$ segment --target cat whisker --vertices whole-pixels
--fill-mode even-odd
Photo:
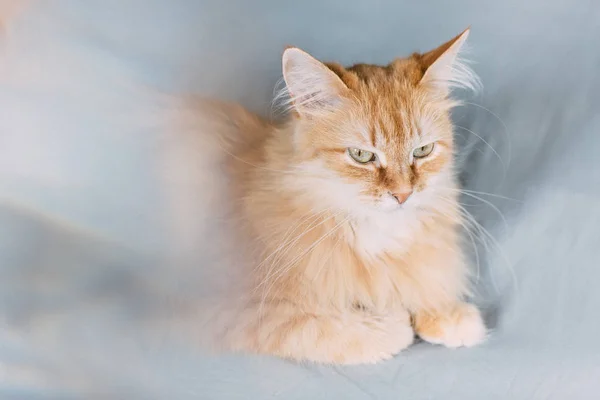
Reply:
[[[509,200],[521,203],[524,201],[513,198],[501,195],[485,192],[477,191],[462,189],[455,189],[462,193],[471,193],[476,194],[489,196],[502,199]]]
[[[283,266],[277,275],[272,278],[272,281],[262,297],[261,303],[261,307],[264,302],[268,296],[268,294],[272,288],[279,280],[283,276],[292,268],[293,268],[296,263],[303,258],[309,253],[324,240],[326,239],[334,233],[345,223],[350,219],[350,217],[346,217],[318,239],[310,246],[304,251]],[[335,214],[336,217],[342,212]]]
[[[483,202],[491,207],[496,211],[503,221],[505,229],[508,230],[508,224],[506,219],[504,215],[498,207],[489,201],[478,196],[474,194],[472,194],[468,192],[463,192],[461,193],[465,195]]]
[[[498,241],[491,233],[475,220],[475,219],[464,207],[457,205],[461,214],[464,219],[461,223],[467,233],[472,237],[469,233],[471,228],[475,228],[480,235],[474,235],[484,247],[488,254],[492,253],[492,247],[500,255],[504,262],[507,269],[511,276],[511,280],[515,287],[515,289],[518,293],[518,282],[512,265]],[[495,290],[499,293],[499,287],[492,270],[491,270],[490,277]],[[452,204],[453,200],[443,197],[439,197],[440,200],[445,201],[450,204]],[[479,256],[477,253],[476,258],[479,264]]]
[[[259,284],[255,286],[254,292],[258,291],[272,279],[278,262],[288,250],[292,248],[301,238],[311,231],[324,223],[339,214],[331,215],[324,219],[316,225],[311,226],[316,222],[321,215],[328,210],[324,210],[321,212],[311,216],[316,218],[303,232],[294,239],[279,246],[269,257],[276,255],[275,259],[271,263],[265,275]],[[265,259],[261,264],[263,266],[266,260]],[[261,267],[259,265],[257,268]]]
[[[511,276],[511,280],[515,288],[515,291],[518,292],[518,281],[511,263],[502,247],[494,236],[478,222],[475,219],[463,206],[459,206],[467,222],[477,229],[481,235],[480,240],[488,253],[491,253],[487,240],[500,256],[504,263],[507,270]],[[490,276],[497,292],[499,292],[499,288],[494,276],[492,269]]]
[[[502,125],[504,129],[504,134],[506,138],[507,142],[507,159],[508,157],[507,165],[510,165],[512,158],[512,144],[510,138],[511,136],[507,127],[504,121],[496,114],[487,108],[479,104],[471,102],[463,102],[462,104],[475,106],[486,111],[498,120]]]
[[[486,237],[482,231],[483,228],[481,226],[467,210],[460,206],[459,206],[462,215],[464,219],[461,223],[466,232],[467,232],[473,241],[473,245],[475,246],[476,258],[479,259],[479,255],[477,247],[475,243],[475,238],[483,245],[485,250],[488,255],[492,253],[492,251]],[[500,290],[499,289],[494,277],[495,276],[491,276],[493,285],[496,291]]]
[[[506,219],[504,215],[498,207],[489,201],[478,196],[473,193],[477,193],[491,195],[491,194],[483,192],[478,192],[460,189],[446,187],[442,189],[445,190],[454,191],[460,193],[471,198],[478,200],[494,209],[497,214],[499,215],[503,222],[505,229],[508,229],[508,224]],[[469,204],[459,203],[459,205],[463,205],[470,206]],[[493,196],[498,197],[502,198],[502,196]],[[517,201],[519,200],[511,199]]]
[[[498,159],[502,165],[504,177],[503,180],[506,176],[507,172],[507,166],[504,161],[499,154],[490,143],[483,138],[483,137],[471,130],[465,127],[457,125],[454,126],[457,128],[462,129],[472,134],[481,140],[484,144],[488,146]]]
[[[317,223],[321,215],[328,210],[323,211],[313,216],[314,220],[310,222],[309,226],[302,232],[294,238],[284,243],[275,251],[271,254],[275,254],[275,258],[271,262],[266,274],[261,282],[256,286],[255,291],[260,289],[264,285],[271,279],[279,262],[285,255],[289,250],[293,248],[296,243],[303,237],[311,231],[317,228],[329,220],[332,216],[328,217]],[[318,223],[315,225],[313,224]]]
[[[480,276],[480,272],[481,268],[480,263],[480,259],[478,249],[475,242],[474,235],[470,230],[466,228],[465,231],[469,237],[469,238],[471,242],[475,253],[476,265],[476,278],[475,282],[479,282]]]
[[[467,234],[472,244],[475,255],[476,267],[476,277],[475,282],[478,282],[480,278],[480,274],[481,266],[479,252],[477,246],[475,242],[475,236],[481,243],[481,239],[474,234],[476,233],[471,231],[470,225],[465,225],[465,223],[470,221],[461,220],[460,224]],[[454,201],[445,197],[438,197],[439,200],[444,201],[448,204],[452,205],[456,204]],[[442,212],[440,213],[451,218],[451,214]],[[465,210],[458,210],[461,212],[461,216],[464,212],[468,212]]]
[[[325,265],[327,265],[331,259],[341,240],[343,236],[339,235],[332,247],[331,251],[330,251],[328,256],[321,265],[311,281],[315,281],[318,277],[323,269],[324,269]]]
[[[442,188],[442,190],[457,191],[455,192],[465,193],[463,192],[493,197],[517,202],[521,203],[524,201],[514,198],[505,196],[492,193],[479,191],[455,188],[445,187]]]
[[[330,211],[327,209],[308,217],[309,220],[311,217],[315,218],[304,231],[295,238],[282,245],[270,255],[278,255],[271,263],[270,266],[267,270],[267,272],[259,284],[255,286],[254,292],[258,291],[270,281],[275,273],[274,271],[277,267],[278,260],[283,257],[284,253],[291,249],[300,239],[314,229],[331,219],[336,217],[339,213],[330,215],[325,218],[316,225],[312,225],[317,222],[320,216],[328,211]],[[260,305],[261,309],[264,301],[264,295]],[[263,262],[260,264],[264,264],[264,260]],[[264,293],[268,293],[268,289],[267,291]]]
[[[281,244],[268,256],[264,258],[262,262],[257,265],[254,269],[255,271],[262,267],[270,258],[275,256],[286,247],[291,246],[305,234],[309,232],[313,229],[312,224],[318,220],[319,216],[328,211],[328,209],[315,213],[311,211],[306,214],[301,218],[299,222],[291,226],[285,234]],[[311,221],[308,228],[306,228],[311,230],[306,231],[302,234],[288,241],[292,234],[304,223],[312,219],[315,221]]]
[[[302,221],[294,225],[294,228],[288,236],[289,240],[284,238],[280,246],[261,262],[257,267],[259,267],[270,258],[274,256],[277,258],[281,256],[294,245],[304,236],[320,226],[335,215],[331,215],[321,220],[319,219],[331,210],[327,209],[315,213],[311,212],[309,216]],[[294,237],[291,235],[304,223],[308,223],[304,230]]]
[[[285,264],[284,265],[281,270],[277,277],[275,277],[274,283],[291,267],[300,260],[313,249],[321,242],[325,239],[332,233],[336,231],[342,224],[348,220],[348,217],[335,226],[327,233],[323,235],[312,244],[304,251],[299,255],[294,258],[290,261]],[[342,213],[338,212],[338,213],[330,216],[323,221],[320,225],[325,222],[329,220],[334,219]]]
[[[487,252],[491,254],[490,245],[491,245],[501,257],[503,260],[507,270],[510,273],[512,282],[514,283],[515,287],[517,287],[517,282],[515,274],[510,262],[506,256],[504,251],[496,239],[482,226],[471,217],[471,224],[481,233],[480,239],[481,243],[485,246]],[[494,286],[495,290],[499,293],[500,290],[497,282],[495,276],[493,269],[490,269],[490,277]]]

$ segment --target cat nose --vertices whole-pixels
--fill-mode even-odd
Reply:
[[[397,200],[399,204],[402,204],[412,195],[413,191],[412,189],[408,189],[410,190],[401,191],[393,193],[392,194],[393,197]]]

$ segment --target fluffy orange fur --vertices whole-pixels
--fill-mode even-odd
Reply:
[[[467,31],[432,51],[397,60],[386,66],[358,64],[347,69],[337,64],[323,64],[297,48],[288,48],[283,55],[283,70],[291,113],[286,125],[275,127],[236,107],[229,117],[243,138],[230,145],[230,167],[234,177],[235,196],[242,199],[238,209],[241,235],[252,240],[252,264],[246,273],[251,279],[251,286],[229,324],[219,332],[219,341],[230,350],[271,354],[291,359],[344,364],[372,363],[389,358],[413,343],[415,333],[427,341],[452,347],[477,345],[487,333],[478,309],[464,302],[468,291],[468,269],[462,253],[457,227],[462,223],[453,160],[453,131],[449,111],[457,103],[449,97],[452,86],[469,86],[472,75],[458,61],[457,55],[467,36]],[[348,149],[360,149],[374,154],[372,160],[361,164],[351,157]],[[433,143],[433,151],[424,157],[415,157],[415,150]]]

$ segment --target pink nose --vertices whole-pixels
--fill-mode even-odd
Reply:
[[[403,204],[412,194],[413,192],[412,188],[411,190],[393,193],[392,194],[393,197],[397,200],[399,204]]]

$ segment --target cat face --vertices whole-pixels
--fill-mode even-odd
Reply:
[[[448,96],[451,85],[457,80],[456,55],[468,32],[466,32],[429,53],[395,61],[388,66],[356,65],[347,69],[335,64],[323,64],[298,49],[288,49],[284,54],[284,75],[296,112],[297,121],[294,134],[296,165],[301,174],[306,193],[315,195],[330,207],[365,213],[375,212],[394,213],[427,206],[435,199],[436,192],[452,186],[453,137],[449,111],[456,104]]]

